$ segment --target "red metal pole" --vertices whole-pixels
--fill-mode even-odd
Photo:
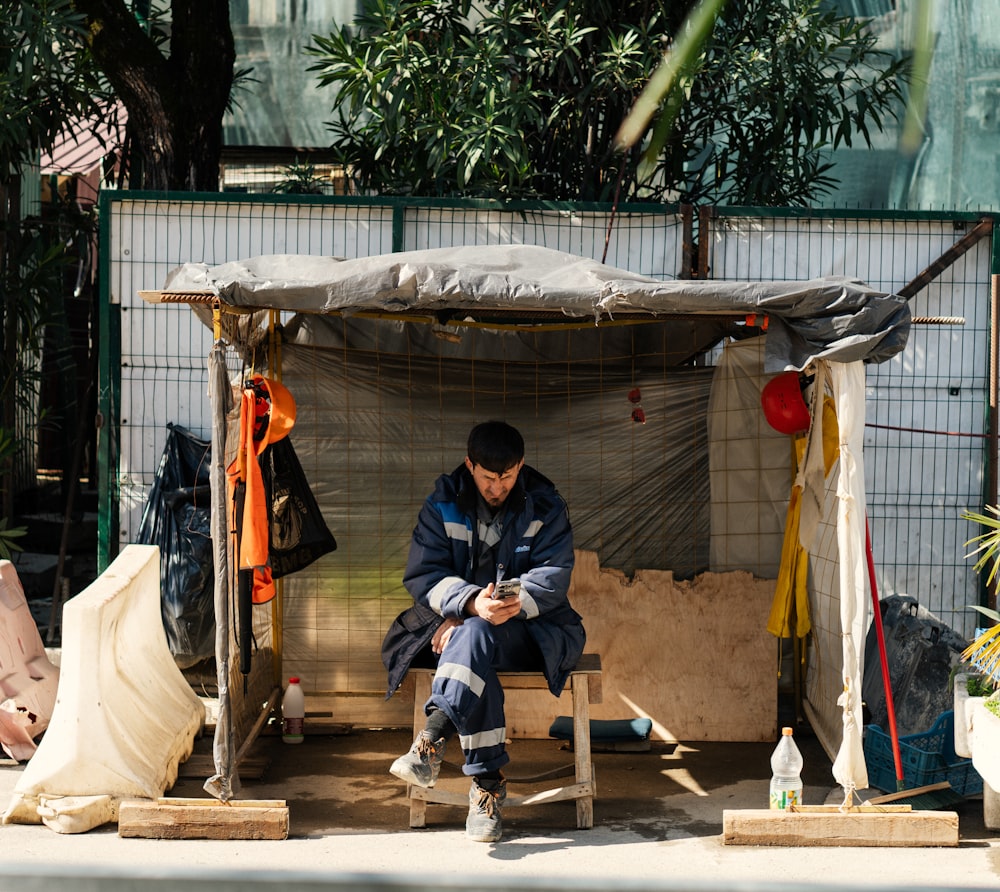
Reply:
[[[877,587],[869,526],[866,515],[866,549],[869,580],[874,609],[874,622],[879,650],[881,668],[884,686],[890,735],[892,744],[897,783],[897,791],[903,790],[905,785],[901,759],[893,696],[891,687],[880,604]]]

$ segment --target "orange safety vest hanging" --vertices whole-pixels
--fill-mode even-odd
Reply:
[[[226,469],[232,510],[230,529],[236,536],[237,570],[253,570],[252,602],[256,604],[266,603],[275,596],[275,587],[269,564],[269,518],[259,457],[268,446],[286,437],[295,423],[296,405],[291,393],[279,382],[255,374],[243,389],[241,400],[239,442],[236,456]],[[240,520],[236,497],[237,485],[244,484],[245,492]]]

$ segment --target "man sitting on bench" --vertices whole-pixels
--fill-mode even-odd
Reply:
[[[425,706],[428,721],[408,752],[393,762],[390,773],[411,784],[430,788],[437,779],[446,743],[457,731],[465,759],[463,773],[472,777],[466,835],[477,842],[497,842],[502,834],[501,809],[507,793],[501,768],[508,763],[502,686],[497,671],[543,671],[552,694],[558,697],[584,648],[585,633],[580,616],[566,598],[574,560],[572,532],[565,503],[549,480],[524,463],[524,443],[519,431],[504,422],[490,421],[475,426],[469,436],[465,461],[452,473],[442,475],[419,512],[403,582],[416,603],[396,619],[383,641],[382,656],[389,673],[388,698],[399,686],[411,665],[436,667],[431,696]]]

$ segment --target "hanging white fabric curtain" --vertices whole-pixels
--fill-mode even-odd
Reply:
[[[862,673],[867,614],[867,593],[865,575],[866,506],[863,457],[863,437],[865,418],[865,375],[863,362],[829,363],[829,376],[836,405],[840,436],[839,473],[837,492],[837,537],[839,552],[839,577],[843,664],[842,671],[844,688],[838,702],[842,709],[843,737],[833,768],[834,779],[845,789],[845,803],[849,804],[855,790],[868,788],[868,778],[862,743]]]

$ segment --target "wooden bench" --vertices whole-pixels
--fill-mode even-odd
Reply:
[[[567,800],[576,802],[577,829],[590,829],[593,825],[593,802],[596,786],[591,758],[590,723],[590,704],[602,702],[601,660],[599,654],[584,654],[567,680],[566,690],[572,692],[574,745],[574,764],[530,778],[508,778],[508,783],[531,782],[573,776],[574,784],[552,787],[524,796],[507,796],[505,808]],[[410,828],[425,827],[427,803],[468,806],[468,794],[408,785],[407,794],[410,804]],[[413,680],[414,693],[413,730],[414,737],[423,729],[426,718],[424,706],[430,696],[434,669],[411,669],[408,674]],[[548,684],[542,671],[529,672],[500,672],[498,676],[507,696],[518,690],[548,690]]]

